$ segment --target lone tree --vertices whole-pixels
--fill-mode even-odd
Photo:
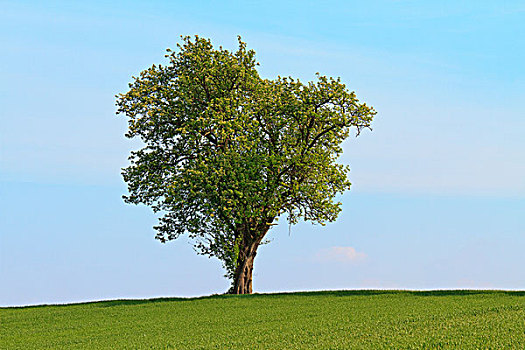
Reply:
[[[351,188],[347,175],[349,168],[336,162],[342,151],[341,145],[354,126],[357,136],[363,128],[368,128],[376,112],[373,108],[359,102],[354,92],[349,92],[340,80],[317,75],[317,81],[305,84],[293,78],[262,79],[256,69],[255,52],[246,48],[240,38],[237,52],[213,48],[211,40],[196,37],[185,37],[175,53],[168,49],[169,65],[154,65],[135,78],[128,92],[117,96],[118,111],[129,118],[128,138],[139,137],[145,145],[141,150],[131,152],[131,165],[123,170],[123,177],[128,185],[129,195],[123,197],[127,203],[148,205],[161,214],[155,237],[162,242],[175,239],[186,232],[193,241],[198,253],[216,257],[221,260],[232,283],[230,292],[236,294],[251,294],[253,264],[259,245],[279,216],[285,214],[290,225],[302,219],[322,224],[336,220],[342,204],[334,201],[335,195]]]

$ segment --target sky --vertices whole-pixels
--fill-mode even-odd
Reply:
[[[0,286],[0,306],[60,303],[106,299],[206,295],[225,292],[230,285],[218,260],[196,255],[185,236],[164,245],[154,239],[155,216],[148,207],[125,205],[120,197],[127,191],[119,171],[128,164],[127,156],[141,144],[124,137],[127,126],[125,116],[116,116],[115,95],[126,91],[132,78],[153,64],[165,63],[165,49],[176,48],[182,34],[209,37],[215,45],[235,49],[238,34],[256,51],[261,77],[291,76],[306,81],[315,79],[315,72],[340,78],[363,101],[378,110],[372,129],[345,141],[342,162],[351,166],[352,189],[341,197],[343,209],[337,221],[324,227],[302,222],[290,229],[284,222],[269,231],[269,244],[261,246],[255,263],[254,292],[341,289],[441,289],[446,288],[525,289],[525,114],[525,5],[520,1],[370,1],[118,1],[110,2],[0,1],[0,76]]]

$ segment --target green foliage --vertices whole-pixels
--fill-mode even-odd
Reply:
[[[428,292],[366,291],[327,292],[237,296],[218,296],[209,298],[111,301],[63,306],[34,307],[14,309],[0,309],[0,349],[268,349],[525,349],[525,292],[442,291]]]
[[[369,127],[375,112],[372,108],[358,101],[354,92],[349,92],[340,80],[317,75],[317,81],[305,84],[292,78],[262,79],[256,71],[255,52],[246,48],[246,44],[239,39],[239,49],[234,53],[222,48],[214,49],[210,41],[197,37],[185,37],[177,52],[168,51],[169,65],[154,65],[135,78],[128,92],[117,97],[118,112],[129,117],[128,138],[139,137],[146,146],[130,155],[131,165],[123,171],[124,180],[128,183],[129,195],[124,198],[129,203],[149,205],[162,215],[156,228],[158,239],[164,242],[186,233],[194,240],[197,252],[221,258],[229,276],[233,276],[240,248],[255,241],[259,242],[279,216],[286,214],[291,225],[302,219],[322,224],[335,220],[342,204],[333,199],[351,187],[347,177],[348,167],[335,162],[342,151],[341,144],[349,135],[351,127],[358,131]]]

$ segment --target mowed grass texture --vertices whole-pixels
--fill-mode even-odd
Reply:
[[[442,291],[420,292],[398,291],[329,291],[323,292],[234,296],[229,295],[190,299],[172,299],[109,301],[79,304],[0,309],[1,322],[0,349],[285,349],[525,349],[525,292],[483,291]]]

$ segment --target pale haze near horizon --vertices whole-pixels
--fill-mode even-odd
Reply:
[[[149,208],[125,205],[120,196],[127,191],[119,172],[127,163],[128,152],[140,144],[125,139],[126,117],[115,115],[115,94],[125,92],[132,76],[155,63],[165,63],[165,48],[175,48],[181,34],[209,37],[213,43],[234,50],[238,34],[256,51],[260,74],[266,78],[291,75],[304,81],[313,80],[316,72],[340,78],[361,99],[379,111],[372,130],[347,141],[341,161],[351,166],[352,189],[342,197],[343,210],[337,222],[323,227],[302,223],[289,229],[284,222],[269,233],[271,243],[260,248],[255,265],[255,292],[368,288],[423,289],[454,288],[525,289],[525,223],[525,110],[522,105],[525,95],[525,7],[518,2],[477,2],[471,5],[449,1],[431,5],[412,1],[248,3],[182,2],[175,5],[169,2],[75,3],[3,2],[0,20],[2,47],[0,101],[2,105],[0,132],[0,306],[164,296],[194,296],[225,292],[229,286],[218,260],[195,255],[185,237],[164,245],[153,239],[155,219]]]

